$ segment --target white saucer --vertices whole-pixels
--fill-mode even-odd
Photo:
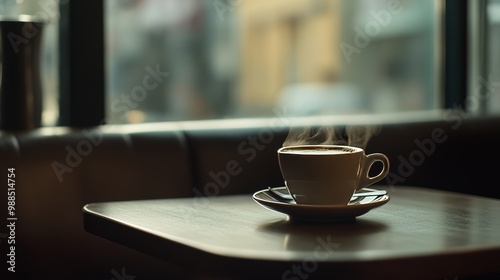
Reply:
[[[257,192],[253,194],[254,201],[267,209],[288,215],[291,220],[314,222],[328,222],[352,220],[368,212],[373,209],[381,206],[387,203],[390,199],[388,195],[377,195],[358,198],[352,198],[348,205],[316,205],[298,204],[293,201],[291,202],[283,202],[279,201],[269,194],[269,190],[265,189]],[[283,194],[289,194],[286,187],[275,187],[274,190]],[[362,189],[357,193],[373,191],[373,189]]]

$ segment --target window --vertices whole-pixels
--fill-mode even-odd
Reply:
[[[500,112],[500,64],[498,63],[500,60],[500,50],[498,47],[500,44],[500,0],[489,0],[487,8],[487,35],[486,39],[488,58],[488,68],[484,82],[486,83],[485,88],[487,95],[490,99],[487,103],[487,112],[496,113]]]
[[[103,0],[99,1],[41,0],[2,0],[0,4],[0,14],[5,15],[34,14],[49,20],[44,32],[43,65],[44,125],[88,126],[103,123],[128,123],[246,117],[272,117],[276,109],[294,116],[313,115],[372,114],[430,110],[461,106],[472,112],[487,113],[500,113],[500,70],[497,63],[499,53],[495,47],[498,40],[498,0],[471,1],[463,0],[276,0]],[[478,98],[476,88],[481,87],[481,78],[487,82],[481,91],[489,93],[488,99]],[[480,105],[471,106],[470,100],[481,100]]]
[[[482,1],[468,1],[468,68],[468,93],[465,104],[469,112],[479,115],[494,114],[500,112],[500,68],[497,62],[500,58],[500,53],[497,46],[500,41],[500,1],[496,0],[486,0]]]
[[[105,25],[107,92],[107,114],[112,123],[127,123],[220,118],[255,117],[271,117],[274,109],[286,110],[289,115],[368,114],[439,109],[443,107],[441,77],[440,1],[429,0],[413,1],[381,0],[283,0],[277,1],[255,0],[152,0],[133,1],[108,0],[105,4]]]

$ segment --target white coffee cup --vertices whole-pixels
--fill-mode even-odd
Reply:
[[[284,147],[278,150],[278,156],[281,172],[290,193],[298,204],[327,205],[347,205],[355,191],[359,190],[383,179],[389,173],[389,160],[384,154],[376,153],[366,155],[364,150],[357,147],[337,145],[301,145]],[[369,172],[372,166],[376,162],[381,162],[383,166],[382,171],[376,176],[370,177]]]

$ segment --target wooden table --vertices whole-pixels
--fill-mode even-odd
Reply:
[[[89,232],[170,262],[213,275],[235,278],[305,279],[375,279],[456,279],[456,277],[492,274],[500,274],[500,200],[414,187],[397,187],[388,189],[391,200],[385,205],[357,218],[355,222],[332,224],[302,224],[289,221],[286,215],[270,211],[255,203],[249,195],[213,197],[209,199],[191,198],[95,203],[83,207],[85,229]]]

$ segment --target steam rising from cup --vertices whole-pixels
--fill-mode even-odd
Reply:
[[[364,149],[366,148],[367,144],[372,137],[380,132],[380,126],[348,126],[344,129],[331,127],[319,127],[321,128],[306,127],[291,129],[287,138],[283,143],[283,147],[297,145],[345,145],[357,147]]]

